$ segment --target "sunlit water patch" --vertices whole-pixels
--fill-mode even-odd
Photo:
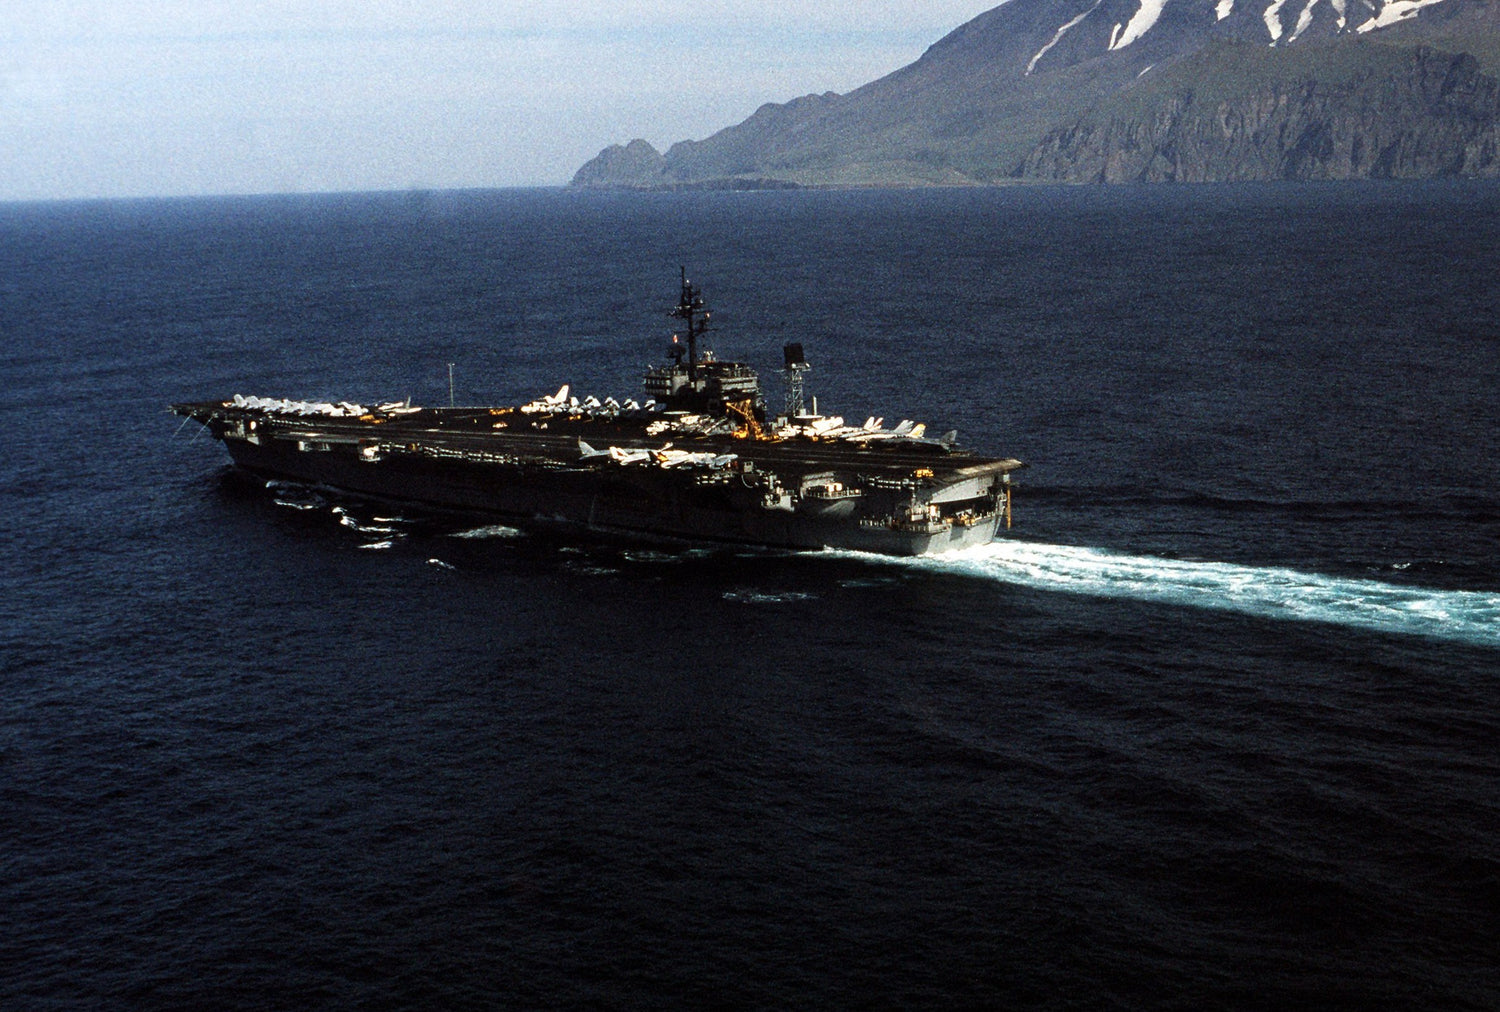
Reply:
[[[452,534],[451,537],[467,539],[514,538],[522,536],[523,532],[516,528],[499,524],[492,524],[477,527]]]
[[[274,504],[279,507],[293,509],[299,511],[309,511],[320,508],[324,504],[308,501],[302,501],[286,498],[277,497],[273,500]]]
[[[395,528],[387,524],[365,524],[345,513],[341,515],[339,520],[340,524],[362,534],[391,534],[395,533]]]
[[[741,603],[760,604],[775,604],[790,603],[811,600],[815,599],[815,595],[801,592],[765,592],[745,589],[725,591],[721,597],[726,601]]]
[[[623,559],[632,563],[656,564],[663,563],[677,563],[682,561],[683,555],[659,551],[649,550],[631,550],[620,553]]]
[[[266,483],[266,488],[271,492],[273,503],[279,507],[301,511],[308,511],[328,508],[328,501],[311,487],[295,483],[274,480]]]
[[[1424,635],[1500,648],[1500,592],[1440,590],[1267,567],[1122,554],[1096,548],[1000,540],[991,544],[944,555],[899,561],[920,568],[975,576],[1041,589],[1104,597],[1125,598],[1238,612],[1263,617],[1331,623],[1385,632]]]

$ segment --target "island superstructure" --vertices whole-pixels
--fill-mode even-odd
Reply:
[[[933,554],[987,543],[1012,520],[1012,473],[1024,466],[1019,460],[975,455],[956,444],[956,432],[930,439],[923,426],[906,420],[890,429],[873,416],[859,426],[803,409],[801,390],[807,363],[800,343],[783,348],[788,394],[785,412],[768,414],[756,372],[745,363],[722,361],[699,346],[711,314],[684,270],[670,361],[644,375],[644,401],[572,397],[568,388],[514,407],[420,407],[397,401],[372,406],[239,396],[225,400],[173,404],[171,411],[198,421],[224,443],[237,467],[258,477],[327,486],[373,497],[526,520],[563,521],[597,530],[656,538],[739,543],[794,549],[838,548],[901,555]]]

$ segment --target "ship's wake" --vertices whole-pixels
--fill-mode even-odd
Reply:
[[[941,556],[907,560],[915,566],[982,577],[1035,588],[1104,597],[1125,598],[1229,611],[1261,617],[1330,623],[1385,632],[1422,635],[1500,648],[1500,592],[1439,590],[1366,579],[1330,576],[1288,569],[1121,554],[1094,548],[1006,540]]]

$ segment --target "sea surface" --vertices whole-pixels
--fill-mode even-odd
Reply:
[[[1500,191],[1494,183],[672,194],[499,191],[0,205],[0,1006],[9,1009],[746,1008],[1493,1009],[1500,1004]],[[923,561],[616,541],[550,524],[440,515],[236,476],[222,447],[164,410],[169,402],[243,395],[429,403],[459,403],[514,403],[557,390],[635,397],[643,368],[662,359],[681,264],[714,306],[714,348],[760,367],[774,405],[782,343],[803,342],[820,411],[957,429],[966,446],[1024,459],[1011,536],[984,549]]]

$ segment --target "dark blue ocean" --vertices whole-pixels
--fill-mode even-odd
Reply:
[[[1496,1009],[1500,1000],[1500,192],[1493,183],[671,194],[473,192],[0,205],[0,1006],[9,1009],[761,1008]],[[954,558],[912,561],[621,542],[553,526],[438,515],[236,477],[221,446],[164,410],[175,401],[246,395],[446,403],[450,362],[459,403],[517,403],[558,388],[626,399],[662,352],[681,264],[713,304],[717,352],[760,365],[775,404],[782,343],[802,341],[822,411],[958,429],[966,446],[1024,459],[1010,539]]]

